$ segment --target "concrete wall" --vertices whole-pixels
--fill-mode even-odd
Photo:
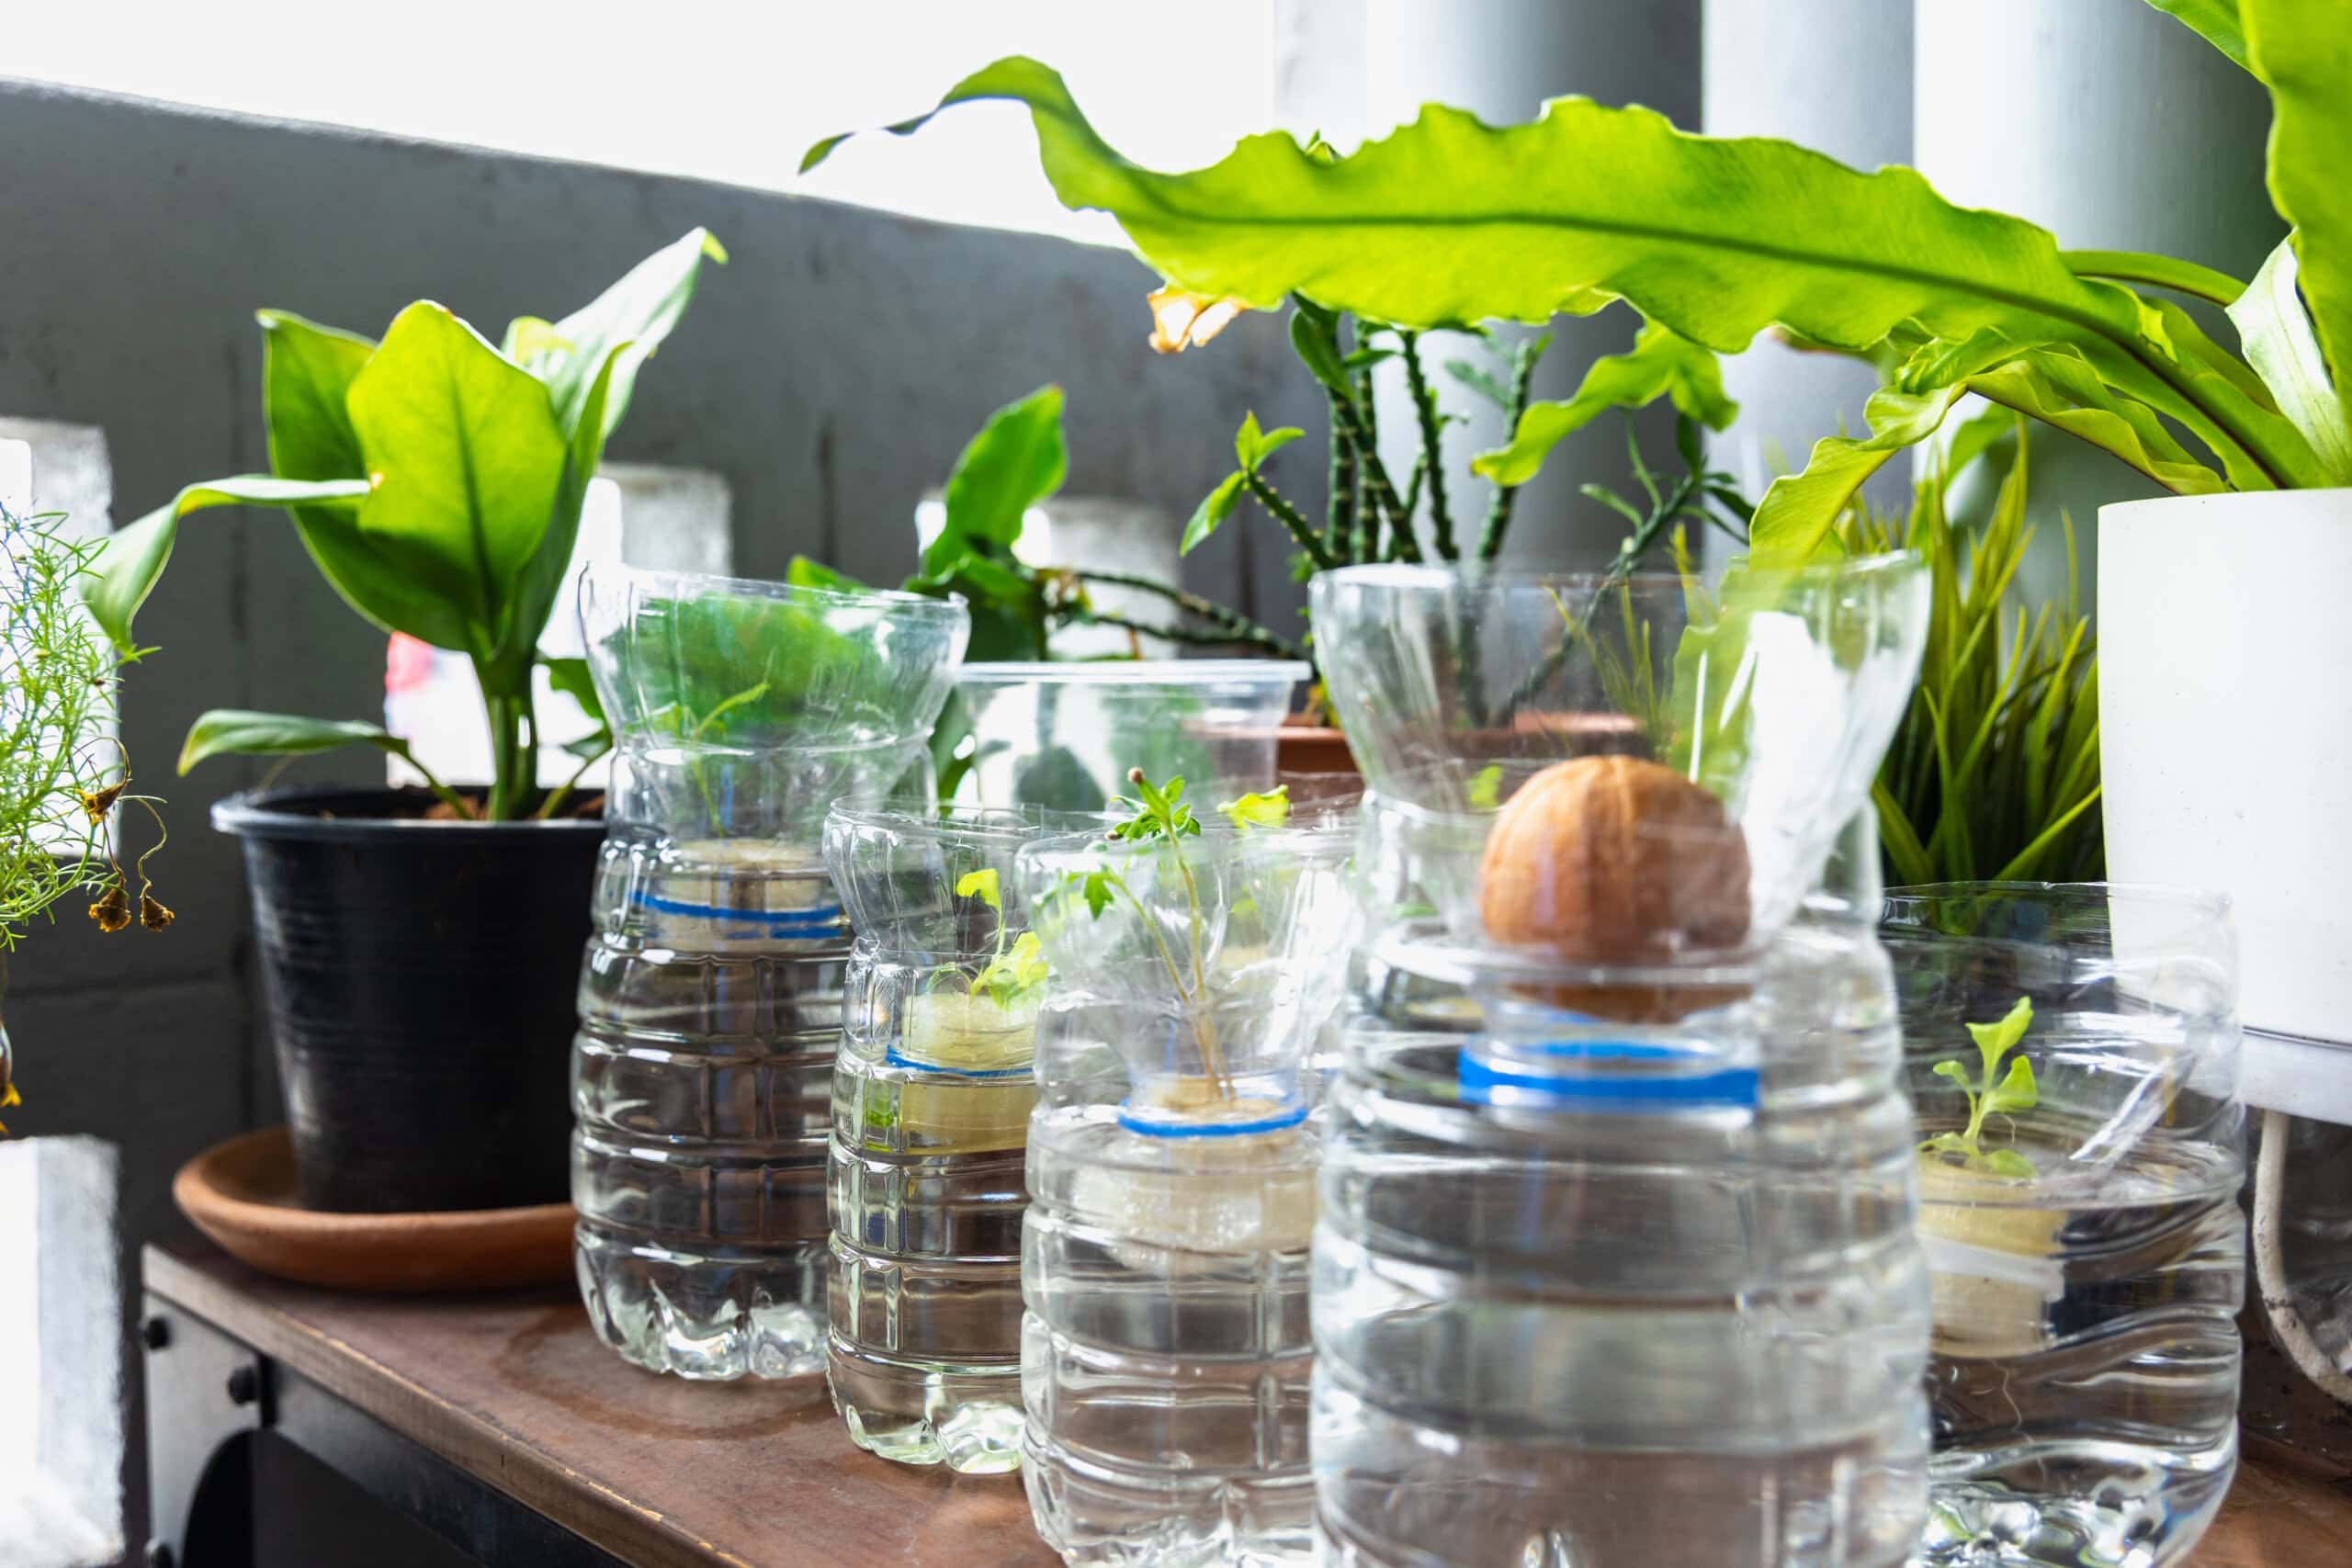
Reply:
[[[1053,378],[1069,388],[1072,492],[1140,498],[1180,522],[1230,466],[1230,432],[1250,407],[1268,424],[1321,423],[1274,319],[1244,320],[1207,351],[1163,360],[1144,349],[1150,274],[1128,256],[1051,240],[959,230],[750,190],[271,124],[0,82],[0,414],[100,426],[113,454],[115,517],[134,519],[189,480],[266,467],[254,308],[272,305],[373,334],[410,299],[436,297],[495,336],[510,315],[569,310],[656,246],[701,222],[724,238],[733,264],[708,273],[687,320],[643,377],[613,457],[713,469],[732,489],[737,570],[775,576],[801,550],[873,581],[892,581],[913,563],[912,509],[991,408]],[[123,728],[143,785],[169,796],[170,849],[155,863],[159,893],[181,916],[171,931],[100,939],[75,907],[13,962],[6,1011],[27,1104],[7,1118],[17,1134],[94,1134],[120,1145],[124,1228],[130,1243],[172,1228],[169,1174],[202,1146],[280,1115],[251,970],[245,895],[232,844],[206,829],[207,803],[257,778],[256,767],[220,761],[180,781],[169,770],[188,720],[215,705],[368,717],[380,712],[383,641],[333,596],[277,515],[223,512],[195,517],[138,629],[159,650],[126,684]],[[1230,527],[1186,564],[1191,586],[1253,607],[1262,581],[1285,608],[1297,601],[1265,529]],[[360,752],[302,764],[295,776],[380,778],[379,759]],[[143,1538],[144,1482],[135,1422],[128,1482],[132,1551]]]

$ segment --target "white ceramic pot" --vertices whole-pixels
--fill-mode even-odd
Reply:
[[[2234,897],[2243,972],[2241,1013],[2250,1036],[2244,1084],[2251,1103],[2352,1122],[2352,488],[2157,499],[2106,505],[2099,510],[2098,626],[2104,810],[2109,878],[2225,890]]]

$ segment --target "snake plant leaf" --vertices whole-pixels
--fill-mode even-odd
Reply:
[[[512,356],[548,385],[560,428],[568,439],[586,422],[597,425],[598,446],[627,412],[638,370],[673,330],[695,294],[703,261],[725,265],[727,251],[706,229],[696,228],[643,260],[587,305],[552,323],[522,317],[509,327],[507,341]],[[592,394],[600,379],[606,383],[599,418],[590,420]]]
[[[1478,455],[1471,463],[1474,471],[1498,484],[1513,487],[1534,478],[1548,453],[1562,440],[1608,409],[1645,407],[1661,395],[1669,397],[1679,412],[1717,431],[1726,428],[1737,412],[1737,404],[1725,395],[1715,355],[1657,322],[1646,322],[1630,352],[1594,360],[1574,395],[1567,400],[1538,401],[1526,408],[1508,446]]]
[[[2352,483],[2352,425],[2344,399],[2329,378],[2326,365],[2297,286],[2298,262],[2291,235],[2269,254],[2248,290],[2229,310],[2248,359],[2277,398],[2281,411],[2306,437],[2338,483]]]
[[[243,710],[214,709],[200,715],[188,731],[176,768],[183,776],[200,762],[223,754],[297,756],[331,750],[353,744],[367,744],[406,759],[410,744],[378,725],[362,721],[339,721]]]
[[[2268,87],[2274,110],[2267,172],[2274,206],[2291,227],[2300,265],[2300,284],[2335,385],[2341,389],[2352,375],[2352,181],[2346,178],[2345,150],[2352,141],[2352,32],[2340,0],[2244,0],[2240,6],[2252,70]]]
[[[503,356],[444,306],[422,300],[401,310],[368,363],[353,380],[345,401],[372,473],[381,475],[360,516],[360,526],[458,606],[467,625],[468,652],[486,660],[493,651],[518,575],[545,538],[563,474],[567,452],[544,385]]]
[[[2238,0],[2147,0],[2155,9],[2174,17],[2207,40],[2242,68],[2251,70],[2245,31],[2240,18]]]
[[[133,619],[169,562],[180,519],[194,512],[222,506],[249,504],[289,507],[301,504],[349,513],[367,498],[371,487],[367,479],[291,480],[270,475],[242,475],[185,487],[169,504],[115,532],[102,547],[83,586],[83,598],[98,626],[120,652],[134,652]]]

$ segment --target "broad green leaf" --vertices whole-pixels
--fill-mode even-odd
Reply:
[[[1050,384],[995,412],[962,452],[944,487],[945,522],[942,534],[926,552],[922,565],[926,575],[949,570],[979,542],[1009,551],[1020,535],[1026,512],[1058,490],[1066,475],[1068,459],[1062,427],[1063,390]]]
[[[2243,293],[2247,285],[2227,275],[2196,263],[2154,254],[2106,251],[2070,251],[2061,253],[2061,260],[2079,276],[2166,288],[2227,307]]]
[[[1220,804],[1216,808],[1237,829],[1282,827],[1287,820],[1291,807],[1286,785],[1280,785],[1267,793],[1246,793],[1235,800]]]
[[[550,683],[555,690],[571,696],[577,702],[585,716],[601,726],[606,722],[601,701],[596,694],[585,658],[543,658],[540,661],[548,671]]]
[[[626,344],[613,349],[591,387],[582,419],[569,435],[560,480],[545,534],[517,574],[490,659],[477,668],[484,691],[518,695],[527,688],[529,666],[566,579],[588,490],[600,466],[606,425],[602,416],[612,378],[632,349]]]
[[[1974,1042],[1984,1061],[1987,1079],[1998,1066],[2001,1056],[2019,1043],[2030,1026],[2033,1011],[2030,998],[2020,997],[2007,1015],[1995,1023],[1969,1023],[1965,1026]]]
[[[1906,168],[1862,174],[1785,141],[1690,136],[1649,110],[1555,99],[1532,124],[1493,129],[1463,111],[1430,105],[1413,123],[1342,158],[1323,160],[1280,132],[1247,138],[1218,164],[1190,174],[1160,175],[1129,162],[1094,133],[1058,75],[1034,61],[1012,56],[967,77],[941,104],[1009,98],[1030,107],[1047,178],[1066,206],[1112,212],[1143,256],[1181,289],[1267,310],[1296,291],[1329,308],[1410,327],[1464,325],[1492,317],[1539,322],[1562,310],[1586,314],[1615,297],[1702,346],[1736,353],[1775,322],[1807,340],[1863,354],[1903,327],[1954,342],[1990,327],[2019,344],[2068,341],[2082,348],[2109,383],[2185,423],[2256,488],[2298,483],[2315,465],[2292,427],[2249,419],[2241,402],[2197,383],[2146,329],[2141,301],[2127,288],[2075,276],[2047,232],[2015,217],[1954,207]],[[907,134],[931,117],[888,128]]]
[[[2148,0],[2154,7],[2178,19],[2207,40],[2242,68],[2252,70],[2245,34],[2240,19],[2238,0]]]
[[[514,357],[548,385],[560,431],[569,438],[585,423],[596,427],[599,441],[616,427],[628,406],[638,369],[674,328],[693,297],[705,259],[723,265],[728,259],[724,248],[706,230],[697,228],[645,259],[590,303],[550,325],[522,317],[509,329],[508,341]],[[610,361],[609,383],[598,416],[591,418],[591,392]]]
[[[1091,918],[1098,919],[1113,899],[1109,874],[1098,869],[1086,874],[1083,883],[1083,895]]]
[[[195,512],[220,506],[248,504],[289,507],[299,504],[352,510],[369,495],[367,479],[297,481],[268,475],[243,475],[185,487],[169,504],[115,532],[100,549],[82,592],[95,620],[119,651],[134,651],[133,619],[169,562],[180,518]]]
[[[1759,502],[1750,530],[1751,555],[1761,564],[1797,565],[1812,558],[1866,481],[1899,451],[1931,435],[1967,388],[1963,382],[1919,394],[1882,387],[1864,404],[1871,434],[1868,438],[1826,437],[1816,442],[1803,472],[1775,478]]]
[[[2040,1174],[2029,1159],[2011,1149],[1996,1148],[1981,1151],[1975,1157],[1983,1168],[1996,1175],[2015,1179],[2033,1179]]]
[[[1180,544],[1180,554],[1187,555],[1198,545],[1213,535],[1231,515],[1243,493],[1244,475],[1238,470],[1227,476],[1199,503],[1183,530]]]
[[[2347,149],[2352,149],[2352,22],[2339,0],[2244,0],[2240,7],[2251,70],[2268,85],[2274,109],[2267,173],[2274,206],[2291,227],[2300,266],[2300,286],[2334,382],[2340,391],[2352,373],[2352,180],[2346,177]]]
[[[548,388],[506,359],[443,306],[421,300],[396,316],[379,348],[353,382],[346,400],[371,471],[380,477],[359,518],[361,528],[431,575],[430,586],[460,608],[477,658],[491,656],[519,574],[547,534],[565,470],[566,446],[549,405]]]
[[[409,744],[375,724],[359,721],[339,721],[243,710],[216,709],[201,714],[188,731],[176,767],[182,776],[200,762],[223,754],[300,755],[327,751],[356,744],[369,744],[390,754],[407,757]]]
[[[1479,455],[1472,462],[1474,471],[1499,485],[1520,485],[1533,478],[1553,446],[1607,409],[1645,407],[1661,395],[1669,396],[1678,412],[1717,431],[1728,427],[1738,408],[1724,393],[1715,355],[1655,321],[1644,324],[1632,351],[1595,360],[1571,399],[1532,402],[1521,416],[1509,446]]]
[[[1984,1106],[1986,1114],[2007,1113],[2034,1107],[2037,1102],[2037,1090],[2033,1073],[2028,1059],[2021,1055],[2012,1059],[2007,1074],[1987,1094]]]
[[[1287,328],[1295,352],[1317,379],[1331,392],[1344,399],[1354,396],[1347,368],[1337,344],[1336,315],[1303,301],[1295,307]]]
[[[272,469],[282,478],[300,480],[365,479],[368,470],[345,406],[348,389],[377,345],[355,334],[318,325],[288,312],[266,310],[256,313],[264,334],[264,410]],[[361,531],[348,509],[297,506],[291,514],[306,549],[327,581],[356,612],[384,630],[403,632],[441,647],[465,647],[465,626],[455,606],[420,580],[396,548],[389,550]]]
[[[2239,333],[2245,355],[2275,397],[2283,414],[2296,424],[2338,483],[2352,483],[2352,420],[2347,420],[2346,401],[2332,381],[2297,286],[2297,261],[2291,237],[2270,253],[2248,290],[2228,310]]]
[[[2216,493],[2228,488],[2223,477],[2199,463],[2180,446],[2144,403],[2114,394],[2076,350],[2063,344],[2028,352],[1967,380],[1968,389],[2007,408],[2034,417],[2107,451],[2178,494]]]
[[[967,874],[956,883],[955,892],[960,897],[978,897],[983,904],[994,911],[1001,908],[999,876],[995,868],[981,868]]]

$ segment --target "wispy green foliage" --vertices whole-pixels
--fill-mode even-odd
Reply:
[[[2019,445],[1989,519],[1973,536],[1948,515],[1941,474],[1918,487],[1908,517],[1898,520],[1856,512],[1841,523],[1840,538],[1854,552],[1916,549],[1930,571],[1930,618],[1919,681],[1872,789],[1888,875],[1895,883],[2026,879],[2096,880],[2104,871],[2096,649],[2088,618],[2075,601],[2072,522],[2065,523],[2070,586],[2064,600],[2030,605],[2018,603],[2015,581],[2035,535],[2025,520],[2029,467],[2021,421]]]

